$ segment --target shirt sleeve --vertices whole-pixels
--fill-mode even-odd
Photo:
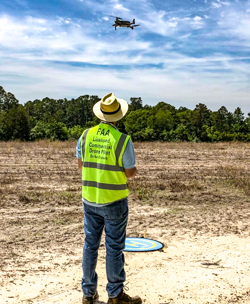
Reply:
[[[130,138],[125,149],[122,160],[123,164],[123,167],[126,169],[130,169],[135,167],[135,162],[136,164],[134,149],[131,139]]]
[[[76,157],[77,159],[81,159],[81,138],[83,136],[80,136],[80,138],[78,140],[76,147]]]

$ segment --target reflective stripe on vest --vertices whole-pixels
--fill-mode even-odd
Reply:
[[[116,185],[118,184],[113,185],[115,184],[110,184],[100,183],[92,181],[82,181],[82,185],[92,187],[101,188],[99,189],[114,190],[123,190],[127,189],[127,185],[126,184]]]
[[[85,131],[81,139],[82,167],[82,197],[90,202],[100,204],[104,204],[113,202],[127,197],[129,192],[128,190],[127,181],[122,164],[122,157],[126,147],[127,143],[130,138],[128,135],[123,134],[110,125],[101,123],[101,124]]]

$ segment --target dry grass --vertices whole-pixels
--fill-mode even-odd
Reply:
[[[135,179],[129,180],[131,209],[128,230],[129,236],[143,235],[146,231],[149,236],[151,229],[158,227],[161,231],[162,239],[178,234],[192,233],[193,235],[206,234],[217,236],[227,234],[249,235],[249,220],[250,216],[249,205],[250,183],[249,175],[250,167],[250,145],[246,143],[219,143],[215,144],[179,143],[152,143],[134,143],[137,160],[138,174]],[[75,148],[76,142],[58,142],[40,141],[32,143],[10,142],[1,144],[1,168],[0,193],[1,223],[2,231],[0,235],[1,253],[1,269],[11,261],[21,261],[22,251],[34,248],[41,248],[46,251],[52,247],[65,252],[69,250],[68,244],[82,246],[83,239],[81,201],[81,180],[75,157]]]

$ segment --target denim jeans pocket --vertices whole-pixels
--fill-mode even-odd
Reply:
[[[128,203],[127,198],[118,202],[104,207],[104,215],[105,219],[110,220],[115,220],[123,218],[127,216],[128,214]]]
[[[88,205],[83,203],[83,212],[85,213],[89,213],[90,211],[88,207]]]

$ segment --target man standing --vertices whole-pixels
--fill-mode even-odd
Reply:
[[[127,182],[127,178],[131,178],[135,176],[136,172],[134,151],[132,142],[129,136],[119,132],[114,123],[124,117],[128,109],[128,104],[125,100],[116,98],[113,93],[109,93],[93,106],[93,113],[101,120],[100,124],[85,131],[78,141],[77,148],[78,167],[82,170],[82,193],[84,216],[84,224],[85,240],[84,244],[82,265],[83,271],[82,285],[83,295],[84,293],[82,304],[91,304],[98,299],[97,284],[98,276],[96,272],[96,267],[99,247],[103,230],[105,230],[106,262],[106,273],[108,282],[106,288],[109,297],[108,304],[141,304],[142,300],[139,296],[131,297],[125,293],[123,289],[125,278],[123,250],[125,246],[126,229],[128,218],[128,203],[127,199],[129,192]]]

